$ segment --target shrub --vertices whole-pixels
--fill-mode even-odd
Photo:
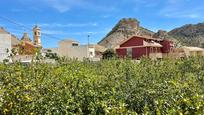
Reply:
[[[24,65],[20,63],[15,63],[11,65],[0,64],[0,114],[204,114],[204,65],[203,58],[199,58],[194,58],[179,60],[172,60],[170,59],[158,61],[152,61],[147,59],[141,60],[141,63],[136,63],[130,60],[103,60],[99,62],[93,62],[89,61],[81,62],[74,60],[62,60],[57,64],[32,63],[29,65]]]
[[[117,55],[113,49],[108,49],[101,55],[103,55],[103,59],[112,59],[117,57]]]

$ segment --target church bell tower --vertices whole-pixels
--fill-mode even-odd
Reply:
[[[38,47],[42,47],[41,40],[40,36],[41,38],[41,33],[40,28],[37,24],[33,29],[34,43],[35,46]]]

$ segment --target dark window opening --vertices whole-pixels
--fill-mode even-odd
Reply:
[[[72,46],[78,46],[78,44],[76,43],[72,43]]]
[[[93,56],[93,52],[90,52],[90,56]]]

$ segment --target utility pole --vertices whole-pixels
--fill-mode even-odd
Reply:
[[[88,40],[88,47],[89,45],[89,41],[90,35],[87,36]]]
[[[87,38],[88,43],[87,46],[87,53],[88,59],[90,57],[89,52],[89,43],[90,35],[88,35]]]

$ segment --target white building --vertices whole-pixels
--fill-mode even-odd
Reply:
[[[63,40],[59,42],[59,49],[58,47],[59,56],[63,57],[66,56],[64,57],[74,58],[79,60],[83,60],[85,58],[94,58],[95,56],[95,49],[92,47],[88,45],[80,45],[79,42],[73,40],[67,39],[68,40]]]
[[[1,63],[4,59],[8,59],[9,54],[8,54],[7,50],[10,51],[11,51],[12,45],[11,43],[11,39],[12,35],[11,35],[5,31],[4,30],[3,28],[0,28],[0,61]]]
[[[63,40],[59,42],[59,47],[57,48],[49,48],[53,53],[57,53],[60,57],[66,57],[74,59],[82,60],[86,58],[91,59],[89,60],[93,60],[96,61],[101,59],[96,55],[97,49],[99,47],[96,48],[97,45],[80,45],[79,42],[73,40],[67,39],[65,40]]]

